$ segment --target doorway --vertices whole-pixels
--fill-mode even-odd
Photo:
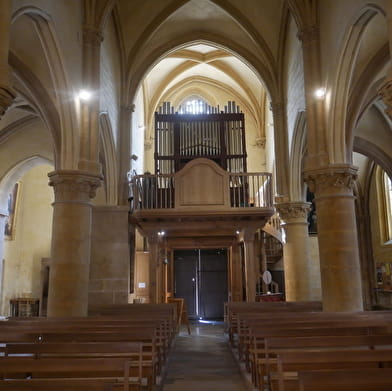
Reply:
[[[174,292],[175,296],[184,298],[187,305],[187,310],[189,318],[198,319],[222,319],[224,314],[224,304],[228,299],[228,277],[227,273],[228,255],[227,249],[190,249],[186,250],[174,250]]]

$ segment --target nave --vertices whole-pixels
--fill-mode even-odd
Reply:
[[[230,349],[227,337],[224,332],[224,326],[222,322],[210,322],[206,323],[196,322],[191,325],[191,335],[188,335],[184,327],[177,337],[169,359],[166,375],[163,381],[163,391],[194,391],[198,390],[209,391],[246,391],[252,389],[251,385],[244,378],[239,366]]]

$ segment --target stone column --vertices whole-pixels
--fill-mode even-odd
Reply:
[[[157,303],[158,301],[157,276],[157,270],[159,262],[159,247],[158,238],[156,233],[155,233],[148,236],[149,252],[149,303]]]
[[[259,272],[255,254],[254,232],[246,232],[244,235],[244,255],[245,273],[246,295],[246,302],[254,302],[256,295],[256,285],[258,281],[259,276]]]
[[[13,90],[10,85],[9,74],[9,66],[8,62],[9,44],[10,27],[11,15],[11,0],[0,0],[0,35],[1,39],[0,48],[0,118],[2,117],[8,108],[12,103],[16,96],[15,92]]]
[[[357,227],[355,213],[355,200],[353,194],[353,187],[357,171],[353,166],[341,164],[343,165],[334,165],[320,169],[305,171],[305,177],[310,189],[314,193],[317,211],[317,216],[319,247],[323,303],[323,310],[328,311],[363,311],[363,304],[360,263],[358,246]]]
[[[49,284],[48,316],[87,316],[91,236],[91,205],[90,200],[95,196],[95,192],[101,181],[101,177],[80,171],[63,170],[49,173],[49,184],[54,187],[55,200],[53,204],[53,217],[52,240],[51,258]]]
[[[235,243],[231,248],[231,293],[232,301],[242,301],[243,299],[242,273],[240,254],[240,250],[239,243]]]
[[[313,167],[325,166],[329,161],[326,145],[326,133],[325,118],[324,97],[316,98],[315,91],[323,87],[321,75],[320,50],[320,37],[319,28],[313,20],[309,20],[307,25],[303,26],[298,35],[302,43],[303,55],[304,79],[306,106],[307,138],[308,155],[306,159],[306,166]]]
[[[311,301],[311,289],[310,272],[311,265],[308,244],[308,227],[307,216],[310,209],[310,204],[306,202],[288,202],[275,205],[282,221],[282,225],[285,232],[285,242],[283,246],[284,273],[285,275],[285,292],[287,301]]]
[[[91,98],[86,101],[81,101],[80,104],[81,127],[80,132],[80,159],[78,165],[79,170],[97,173],[101,173],[101,167],[99,163],[99,125],[98,121],[99,107],[99,97],[98,93],[100,86],[100,51],[103,38],[101,32],[92,25],[84,25],[83,32],[83,78],[84,88],[91,92]]]
[[[274,139],[275,157],[276,165],[275,169],[276,173],[276,188],[277,194],[284,195],[289,194],[289,182],[288,178],[289,168],[289,152],[287,135],[286,114],[284,104],[280,102],[271,102],[270,107],[273,115],[274,127]]]
[[[125,206],[94,206],[92,212],[92,230],[91,249],[90,272],[89,299],[89,307],[106,304],[128,303],[130,274],[130,251],[128,229],[128,217],[129,207]]]

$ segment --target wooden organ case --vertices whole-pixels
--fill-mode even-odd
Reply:
[[[214,161],[225,170],[234,173],[247,173],[246,161],[245,126],[244,115],[235,104],[235,102],[229,102],[224,111],[219,111],[219,107],[214,107],[204,104],[199,114],[179,113],[174,111],[169,102],[165,102],[155,114],[155,173],[162,175],[175,173],[185,166],[188,162],[196,158],[207,158]]]

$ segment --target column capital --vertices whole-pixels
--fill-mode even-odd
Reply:
[[[311,203],[298,201],[299,202],[288,202],[280,203],[275,205],[276,208],[282,221],[286,223],[295,222],[306,222],[308,214],[310,210]]]
[[[84,25],[83,28],[83,43],[89,45],[99,47],[104,39],[101,31],[95,27],[90,25]]]
[[[358,169],[352,165],[346,164],[342,164],[338,165],[333,165],[312,170],[306,170],[304,173],[304,178],[309,187],[310,191],[317,194],[332,194],[341,193],[352,194],[357,174]]]
[[[391,120],[392,118],[392,79],[389,79],[382,85],[378,91],[378,94],[386,106],[385,111],[385,112]]]
[[[76,202],[89,203],[90,199],[94,198],[96,194],[96,189],[101,185],[102,177],[101,175],[92,174],[88,172],[73,170],[57,170],[49,173],[49,185],[54,188],[55,198],[55,203],[60,202]]]
[[[318,41],[320,37],[320,31],[319,26],[315,25],[308,25],[298,32],[297,36],[300,41],[304,44],[310,43],[310,42],[314,41]]]
[[[284,102],[278,101],[271,101],[270,104],[270,109],[274,115],[275,112],[275,114],[283,110],[284,108]]]
[[[5,114],[6,110],[10,107],[14,100],[16,96],[16,94],[11,87],[3,85],[1,85],[0,88],[0,118]]]

